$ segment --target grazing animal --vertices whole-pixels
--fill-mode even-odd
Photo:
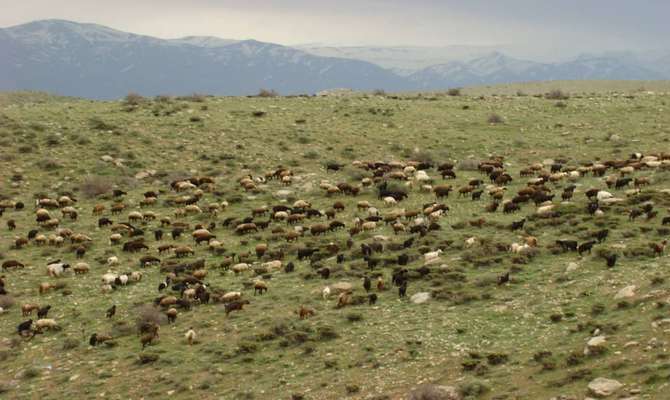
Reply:
[[[231,312],[236,311],[241,311],[243,310],[243,306],[251,303],[247,300],[238,300],[226,304],[225,307],[225,313],[227,317]]]
[[[368,301],[369,305],[375,305],[378,299],[378,298],[377,294],[373,293],[372,293],[368,295]]]
[[[300,319],[302,320],[315,315],[315,311],[312,309],[301,305],[301,306],[297,312],[297,315],[298,313]]]
[[[613,254],[605,255],[604,257],[606,261],[607,267],[611,268],[615,266],[617,259],[617,254],[615,253],[611,253]]]
[[[47,265],[47,272],[48,276],[55,277],[60,277],[65,271],[66,270],[70,268],[70,265],[62,262],[59,260],[52,262]]]
[[[286,273],[290,273],[294,271],[295,270],[295,266],[293,262],[288,262],[284,268],[284,270]]]
[[[366,292],[369,292],[371,289],[372,284],[370,278],[367,276],[366,275],[363,279],[363,286]]]
[[[48,305],[44,307],[38,309],[37,314],[38,319],[42,319],[47,317],[49,310],[50,312],[51,306],[52,305]]]
[[[637,209],[632,209],[629,214],[629,220],[633,221],[644,213],[643,210]]]
[[[115,315],[116,311],[116,305],[112,305],[109,309],[106,310],[106,318],[110,319],[111,318]]]
[[[525,218],[521,219],[522,220],[512,222],[511,226],[510,227],[512,231],[518,230],[523,228],[524,224],[525,224],[526,220]]]
[[[36,330],[36,331],[41,332],[45,329],[50,330],[56,330],[60,329],[60,328],[57,323],[54,319],[39,319],[35,322]]]
[[[151,345],[151,344],[156,337],[157,339],[157,335],[153,333],[149,333],[142,336],[141,336],[140,340],[143,350],[146,346]]]
[[[36,304],[23,304],[21,308],[22,312],[22,316],[26,316],[31,315],[34,310],[38,310],[39,308],[40,307]]]
[[[21,323],[17,326],[17,331],[20,336],[26,336],[26,335],[31,333],[32,331],[32,327],[33,321],[34,320],[30,319]]]
[[[11,268],[19,269],[23,269],[25,266],[24,264],[16,260],[8,260],[4,262],[3,261],[2,268],[3,270],[7,270]]]
[[[317,271],[321,275],[322,279],[328,279],[330,276],[331,271],[330,268],[326,267],[325,267]]]
[[[655,256],[659,256],[659,257],[663,254],[667,244],[667,240],[663,240],[660,244],[658,243],[654,243],[650,244],[650,246],[653,250]]]
[[[186,339],[188,344],[191,345],[193,344],[197,337],[196,333],[191,326],[188,331],[185,334],[185,339]]]
[[[340,308],[344,307],[350,303],[350,295],[348,292],[344,292],[339,294],[337,303],[336,308]]]
[[[597,243],[594,241],[589,241],[578,245],[577,250],[580,256],[585,252],[591,253],[591,251],[592,247]]]
[[[168,323],[174,323],[176,320],[178,313],[177,309],[175,308],[170,308],[165,312],[167,319]]]
[[[400,298],[406,297],[407,285],[407,280],[403,280],[398,289],[398,293]]]
[[[377,278],[376,285],[378,291],[382,291],[385,290],[385,284],[384,280],[382,276],[380,276]]]
[[[601,243],[605,241],[608,236],[609,232],[608,228],[594,233],[593,237],[597,240],[598,243]]]
[[[263,293],[268,291],[268,288],[267,283],[261,280],[259,280],[254,282],[254,295],[259,294],[259,295],[263,295]]]
[[[577,251],[578,245],[577,241],[571,240],[556,240],[556,244],[557,244],[565,251]]]
[[[497,281],[497,283],[499,286],[509,282],[510,278],[510,274],[511,273],[507,272],[505,274],[498,276]]]
[[[112,337],[108,335],[105,335],[94,333],[90,336],[89,343],[90,345],[95,347],[98,344],[106,342],[112,340]]]

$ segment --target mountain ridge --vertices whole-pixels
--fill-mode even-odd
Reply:
[[[607,80],[656,79],[670,79],[670,69],[665,62],[670,59],[670,52],[639,54],[631,52],[613,52],[606,54],[583,54],[561,63],[547,63],[514,58],[490,47],[450,46],[455,51],[431,54],[431,48],[411,47],[376,48],[371,54],[366,47],[329,48],[331,53],[316,54],[306,49],[253,40],[226,39],[209,36],[188,36],[180,38],[166,39],[120,31],[103,25],[52,19],[36,21],[0,29],[0,90],[41,90],[63,95],[102,99],[119,98],[132,91],[145,95],[203,93],[219,95],[248,95],[257,93],[261,88],[273,89],[283,94],[313,93],[334,88],[361,90],[383,89],[387,91],[440,90],[454,87],[527,81],[597,79]],[[407,62],[401,63],[405,51]],[[357,53],[362,59],[353,58]]]

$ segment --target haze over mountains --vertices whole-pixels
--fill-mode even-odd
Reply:
[[[307,46],[291,47],[251,40],[234,40],[211,37],[188,37],[176,39],[162,39],[118,31],[104,26],[59,20],[41,20],[0,30],[0,90],[42,90],[58,94],[99,99],[119,98],[132,91],[145,95],[203,93],[222,95],[253,95],[262,88],[273,89],[282,94],[313,93],[326,89],[347,88],[358,90],[383,89],[387,91],[434,90],[473,85],[542,80],[577,80],[581,79],[640,80],[670,79],[670,51],[637,53],[633,52],[581,55],[569,61],[551,63],[521,60],[503,54],[504,48],[453,46],[439,48],[419,47],[347,47]]]

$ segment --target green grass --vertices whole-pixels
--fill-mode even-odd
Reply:
[[[590,175],[576,182],[575,207],[561,206],[562,216],[554,220],[530,219],[524,231],[539,238],[540,253],[522,265],[513,263],[513,254],[496,251],[494,244],[518,242],[520,233],[501,228],[535,211],[530,203],[515,215],[486,214],[487,194],[477,203],[453,193],[446,201],[451,211],[439,220],[442,230],[429,233],[408,251],[417,258],[409,268],[422,266],[418,248],[444,248],[444,269],[434,267],[427,277],[410,281],[408,295],[427,290],[436,297],[422,306],[399,300],[395,288],[379,294],[377,306],[361,305],[335,309],[335,300],[324,301],[319,293],[325,284],[343,280],[354,283],[356,294],[363,294],[361,277],[367,272],[358,245],[381,233],[397,244],[410,237],[385,227],[358,235],[343,267],[327,259],[321,262],[334,270],[326,283],[304,261],[296,263],[296,273],[274,273],[266,295],[256,296],[244,286],[253,276],[237,276],[217,268],[221,258],[197,246],[195,258],[206,258],[210,288],[242,291],[252,304],[226,318],[221,305],[202,305],[179,315],[175,325],[162,325],[158,342],[142,351],[135,327],[138,306],[158,297],[156,287],[163,277],[156,266],[143,269],[144,280],[104,295],[99,288],[107,257],[117,255],[123,264],[116,271],[137,270],[140,254],[122,253],[120,246],[109,246],[109,228],[98,229],[91,211],[96,203],[110,206],[109,187],[127,190],[126,211],[120,216],[104,215],[123,222],[128,212],[138,210],[143,191],[164,190],[156,206],[143,209],[174,218],[174,209],[163,202],[176,196],[168,187],[169,181],[194,174],[216,177],[215,191],[205,193],[201,206],[226,199],[231,205],[215,219],[248,216],[255,207],[280,203],[274,195],[280,189],[292,190],[291,201],[304,198],[323,211],[340,199],[347,209],[336,217],[350,226],[359,200],[369,200],[384,213],[390,211],[369,188],[356,197],[328,196],[319,187],[320,181],[355,183],[368,173],[350,165],[352,161],[431,159],[438,163],[501,155],[514,179],[505,196],[510,199],[528,180],[517,176],[521,168],[548,158],[565,158],[570,166],[594,160],[626,159],[630,153],[668,151],[670,120],[664,83],[611,84],[617,95],[602,88],[604,83],[553,83],[511,86],[506,93],[498,88],[464,89],[461,96],[442,94],[316,98],[239,98],[203,97],[141,102],[130,109],[122,102],[98,102],[28,93],[0,95],[0,196],[26,203],[25,211],[6,210],[0,219],[2,260],[16,259],[28,265],[24,270],[4,272],[15,305],[0,317],[0,394],[15,398],[125,398],[283,398],[302,393],[306,399],[371,398],[376,395],[400,396],[420,383],[433,382],[458,387],[471,398],[549,398],[560,394],[584,397],[589,380],[599,376],[616,379],[652,398],[662,398],[668,374],[664,327],[652,328],[652,322],[667,315],[668,258],[652,258],[647,245],[667,238],[659,222],[670,206],[670,196],[657,191],[668,188],[669,170],[643,170],[633,176],[649,176],[654,184],[642,190],[652,195],[660,215],[651,221],[628,222],[626,212],[635,200],[611,207],[603,218],[587,216],[584,189],[605,184]],[[75,195],[80,218],[74,222],[64,219],[61,225],[94,238],[84,260],[92,266],[90,274],[58,278],[72,294],[53,291],[40,297],[37,284],[56,280],[45,275],[46,259],[60,258],[77,263],[68,242],[61,248],[30,246],[20,250],[10,248],[14,238],[36,227],[32,204],[37,196],[54,196],[69,191]],[[219,225],[214,232],[229,252],[251,251],[259,241],[285,250],[287,261],[296,259],[296,248],[335,242],[345,249],[346,231],[315,238],[309,235],[292,245],[267,230],[242,237]],[[22,342],[14,330],[22,320],[21,303],[52,304],[51,315],[63,328]],[[557,237],[586,241],[592,231],[608,227],[611,232],[607,242],[595,247],[593,255],[553,254],[550,247]],[[244,192],[236,181],[247,174],[258,176],[281,165],[292,168],[296,179],[288,188],[273,180],[253,192]],[[582,350],[596,327],[607,336],[608,350],[602,355],[583,357]],[[412,211],[435,197],[416,188],[398,206]],[[559,88],[571,95],[559,108],[554,101],[515,93],[544,93]],[[89,347],[88,338],[92,332],[112,334],[116,346]],[[596,249],[613,249],[620,255],[616,268],[607,270]],[[637,285],[637,296],[622,305],[613,294],[626,285]],[[475,171],[457,170],[456,188],[481,175]],[[191,325],[199,333],[198,343],[190,348],[182,336]],[[301,304],[315,309],[316,315],[301,322],[295,313]],[[152,255],[158,254],[152,233],[159,221],[145,225]],[[495,277],[511,269],[513,283],[498,288]],[[470,236],[479,237],[486,246],[466,249],[463,242]],[[333,160],[347,165],[340,172],[326,172],[325,164]],[[185,218],[191,225],[209,222],[213,217],[201,215]],[[117,314],[111,322],[103,316],[110,304],[117,304]],[[139,181],[133,176],[144,170],[156,170],[154,177]],[[481,216],[488,222],[480,229],[467,224]],[[17,231],[6,231],[5,220],[16,219]],[[391,266],[376,269],[383,273],[389,287]],[[579,270],[564,272],[569,262],[578,262]],[[493,114],[501,116],[504,123],[487,123]],[[123,160],[117,164],[101,160],[104,155]],[[566,181],[553,185],[558,198]],[[400,253],[388,250],[381,257],[395,258]],[[193,245],[188,233],[177,242]],[[139,354],[155,355],[143,365]],[[434,168],[427,173],[442,183]]]

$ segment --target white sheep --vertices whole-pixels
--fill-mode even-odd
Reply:
[[[438,210],[430,213],[428,217],[432,222],[436,221],[444,214],[444,210]]]
[[[178,192],[179,191],[183,191],[196,188],[196,185],[195,185],[190,182],[186,181],[182,181],[180,182],[179,182],[175,185]]]
[[[135,282],[140,282],[143,276],[142,272],[138,271],[133,271],[132,273],[131,271],[130,279]]]
[[[294,202],[293,207],[296,208],[310,208],[311,206],[312,205],[308,202],[304,200],[298,200]]]
[[[184,299],[193,300],[191,299],[195,298],[196,293],[196,289],[194,288],[188,288],[183,291],[182,295]]]
[[[421,170],[420,170],[415,173],[415,178],[417,181],[424,182],[431,182],[432,180],[433,179],[429,177],[425,171]]]
[[[240,263],[233,265],[231,268],[232,271],[236,274],[246,271],[250,268],[249,264],[245,263]]]
[[[199,206],[192,204],[188,205],[187,205],[184,209],[186,213],[191,214],[201,214],[202,212],[201,208]]]
[[[35,323],[35,325],[38,331],[42,331],[44,329],[52,330],[53,329],[59,329],[59,327],[57,323],[54,319],[38,319]]]
[[[416,172],[416,168],[413,166],[406,166],[403,170],[403,171],[406,175],[410,175]]]
[[[284,211],[279,211],[274,214],[274,219],[279,220],[286,220],[288,217],[288,213]]]
[[[610,193],[606,191],[599,191],[596,196],[596,197],[598,201],[602,201],[613,197],[614,196]]]
[[[477,242],[477,238],[475,237],[470,237],[465,240],[465,244],[467,248],[474,246]]]
[[[65,271],[65,269],[69,268],[69,264],[58,262],[59,263],[54,263],[47,265],[47,272],[48,276],[55,277],[60,277]]]
[[[551,211],[555,208],[555,205],[553,204],[548,204],[550,205],[545,205],[537,208],[536,213],[537,215],[544,216],[549,215]]]
[[[143,216],[140,212],[136,211],[133,211],[128,214],[128,219],[131,221],[138,221],[142,219],[143,217]]]
[[[126,286],[129,280],[129,279],[128,275],[124,274],[118,276],[118,281],[121,283],[119,284]]]
[[[398,203],[395,198],[390,196],[388,196],[383,198],[384,203],[388,206],[392,206]]]
[[[114,266],[119,265],[119,260],[117,256],[112,256],[107,259],[107,265],[110,266]]]
[[[103,275],[101,279],[103,284],[111,285],[115,283],[116,279],[118,276],[115,274],[109,271]]]
[[[189,329],[185,334],[185,338],[190,346],[191,345],[196,341],[197,336],[193,328],[189,328]]]
[[[367,231],[376,229],[376,222],[374,221],[366,221],[368,222],[364,222],[361,226],[363,230]]]
[[[282,261],[280,260],[275,260],[267,262],[266,262],[260,265],[264,268],[265,268],[270,271],[274,270],[278,270],[281,269],[282,265]]]
[[[84,274],[89,272],[90,268],[89,264],[84,262],[79,262],[74,266],[74,270],[75,274]]]
[[[440,255],[444,252],[440,249],[438,249],[438,250],[430,252],[424,253],[424,259],[426,262],[440,257]]]
[[[110,245],[119,244],[122,239],[122,235],[119,233],[114,233],[109,236]]]
[[[330,297],[331,294],[331,290],[330,287],[325,287],[322,291],[322,297],[325,301],[326,300]]]
[[[238,291],[231,291],[233,292],[228,292],[221,296],[221,301],[224,302],[229,302],[241,299],[242,293]]]

